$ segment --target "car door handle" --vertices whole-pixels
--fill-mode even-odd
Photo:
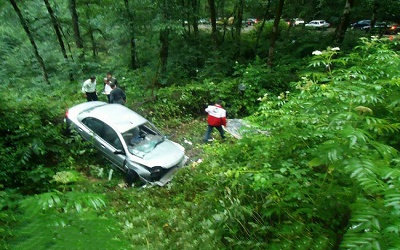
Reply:
[[[107,148],[102,144],[100,144],[103,149]]]

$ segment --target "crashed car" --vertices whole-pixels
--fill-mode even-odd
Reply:
[[[162,186],[171,181],[176,171],[184,166],[187,160],[185,153],[185,149],[180,145],[168,139],[151,123],[143,117],[125,106],[118,104],[109,104],[99,101],[93,101],[79,104],[68,109],[65,119],[68,127],[76,131],[86,140],[93,143],[94,147],[104,156],[119,169],[126,174],[126,181],[128,185],[138,182],[146,184],[152,184]]]

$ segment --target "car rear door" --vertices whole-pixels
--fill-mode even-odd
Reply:
[[[117,132],[113,128],[101,121],[95,118],[91,117],[86,118],[81,121],[91,130],[90,134],[86,135],[86,139],[92,142],[97,149],[110,161],[120,169],[124,170],[124,166],[126,157],[122,144]]]

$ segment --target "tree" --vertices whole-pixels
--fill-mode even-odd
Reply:
[[[217,35],[216,18],[216,11],[215,0],[208,0],[210,16],[212,29],[212,33],[211,33],[214,49],[216,49],[218,44],[217,39]]]
[[[68,56],[67,55],[66,50],[62,37],[61,27],[58,21],[50,4],[48,0],[43,0],[45,4],[51,19],[51,21],[53,25],[54,30],[56,34],[57,39],[59,43],[63,56],[66,60],[68,60]]]
[[[273,63],[275,47],[275,44],[278,37],[279,31],[279,27],[280,19],[281,17],[284,4],[284,0],[279,0],[279,4],[278,5],[274,22],[272,32],[270,39],[270,43],[268,57],[268,63],[269,67],[272,67]]]
[[[260,38],[268,16],[270,10],[271,4],[271,0],[268,0],[266,8],[263,14],[263,20],[261,24],[261,26],[257,35],[257,38],[255,44],[255,48],[257,49],[258,47]]]
[[[236,33],[235,32],[235,37],[240,45],[240,37],[241,33],[243,16],[244,6],[244,0],[239,0],[236,2],[235,9],[236,9],[235,14],[234,22]]]
[[[355,3],[355,0],[347,0],[344,8],[343,13],[340,20],[340,23],[335,32],[335,43],[339,44],[343,42],[345,36],[346,30],[349,25],[350,21],[350,14],[351,10]]]
[[[136,46],[135,38],[134,25],[133,16],[130,9],[129,4],[129,0],[124,0],[124,3],[128,19],[129,28],[130,30],[129,31],[130,51],[130,67],[133,69],[137,69],[138,67],[137,57]]]
[[[45,82],[48,84],[50,84],[48,77],[48,75],[44,61],[42,57],[40,56],[39,51],[30,29],[26,20],[23,16],[15,0],[10,0],[10,2],[19,18],[19,20],[28,37],[33,48],[33,51],[36,58],[42,70],[43,77]]]
[[[191,0],[192,17],[192,21],[194,33],[195,37],[198,37],[199,29],[198,30],[199,13],[199,0]]]
[[[48,12],[50,16],[51,21],[53,25],[54,30],[63,56],[66,62],[67,60],[68,62],[68,55],[67,55],[65,46],[64,42],[62,38],[61,26],[57,19],[53,10],[48,0],[43,0],[46,6]],[[70,79],[70,81],[73,81],[73,75],[71,72],[69,75]]]
[[[161,44],[159,53],[160,57],[160,69],[161,77],[165,77],[167,72],[168,55],[169,47],[169,35],[170,31],[168,26],[165,26],[160,29],[159,35],[159,39],[160,43]],[[164,22],[168,22],[170,17],[169,10],[169,5],[167,0],[163,0],[162,3],[162,19]]]
[[[76,0],[69,0],[69,8],[71,16],[75,42],[78,49],[81,49],[80,56],[83,57],[84,55],[84,53],[83,48],[84,50],[83,40],[80,33],[79,21],[78,14],[76,8]]]

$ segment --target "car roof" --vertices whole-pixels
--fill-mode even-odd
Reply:
[[[123,133],[131,129],[147,122],[146,119],[130,109],[120,104],[107,104],[102,106],[91,107],[83,111],[78,115],[78,119],[81,120],[87,117],[91,117],[96,118],[102,121],[111,126],[115,129],[121,133]]]

